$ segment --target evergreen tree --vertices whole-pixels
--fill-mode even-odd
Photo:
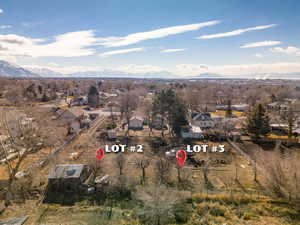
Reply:
[[[88,94],[88,105],[92,106],[93,107],[98,107],[99,103],[99,94],[97,88],[94,86],[90,86]]]
[[[43,102],[48,102],[49,100],[48,95],[47,97],[46,93],[44,93],[41,100]]]
[[[271,98],[270,96],[271,100],[272,104],[274,101],[275,103],[277,99],[274,93],[272,93]]]
[[[293,108],[292,104],[290,104],[287,111],[284,115],[284,118],[283,118],[288,124],[288,137],[291,138],[293,134],[294,124],[297,118]]]
[[[229,117],[233,116],[232,115],[232,108],[231,101],[232,100],[228,99],[227,104],[226,115],[224,116]]]
[[[98,91],[96,87],[94,86],[90,86],[88,95],[97,95],[98,93]]]
[[[255,140],[258,140],[260,137],[260,135],[265,135],[269,133],[270,132],[269,119],[265,109],[262,104],[259,104],[255,105],[251,112],[248,114],[247,123],[247,129],[250,134],[254,136]]]
[[[187,119],[187,108],[186,106],[176,94],[172,88],[166,90],[162,90],[156,93],[153,104],[153,113],[155,116],[159,116],[159,117],[161,121],[162,128],[163,128],[167,122],[172,133],[178,135],[180,131],[181,126],[184,125],[188,124]],[[163,137],[164,135],[164,130],[162,129],[162,135]]]

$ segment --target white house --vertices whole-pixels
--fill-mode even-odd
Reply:
[[[181,137],[185,139],[199,139],[199,140],[204,138],[205,137],[201,134],[203,133],[200,127],[196,126],[186,126],[181,129]]]
[[[215,122],[212,119],[210,113],[199,113],[195,115],[192,119],[192,125],[200,127],[201,129],[205,129],[212,128],[215,126]]]

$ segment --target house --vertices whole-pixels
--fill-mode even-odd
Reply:
[[[237,111],[244,112],[248,111],[249,107],[249,105],[247,104],[235,104],[237,105],[232,105],[232,109]]]
[[[90,128],[91,122],[92,121],[88,118],[86,118],[81,120],[80,121],[80,126],[81,130],[83,128]]]
[[[200,127],[194,126],[185,126],[181,128],[181,133],[180,133],[182,138],[185,139],[195,139],[200,140],[204,139],[204,136],[202,135],[202,131]]]
[[[233,131],[235,132],[232,132],[229,134],[229,138],[235,142],[237,142],[241,140],[241,133],[236,131]]]
[[[216,105],[214,104],[199,104],[199,109],[200,109],[205,112],[215,112],[216,110]]]
[[[81,125],[79,121],[77,120],[70,122],[69,125],[68,130],[68,134],[72,135],[73,134],[78,134],[80,131],[80,127]]]
[[[212,119],[210,113],[199,113],[193,117],[192,120],[192,125],[200,127],[201,129],[205,129],[212,128],[215,126],[215,122]]]
[[[137,117],[134,117],[130,119],[128,126],[129,129],[134,130],[143,130],[143,121],[145,121],[141,118]]]
[[[90,171],[87,165],[81,164],[59,164],[61,165],[56,165],[50,172],[48,176],[48,190],[53,191],[63,192],[66,191],[77,191],[80,186],[81,185],[82,185],[89,176],[90,175]]]
[[[234,104],[236,105],[231,105],[231,109],[237,111],[244,112],[248,110],[249,109],[249,105],[247,104]],[[217,107],[216,105],[216,110],[227,110],[228,106],[229,105],[218,105]]]
[[[163,126],[161,119],[157,119],[153,121],[152,121],[150,125],[149,123],[146,119],[145,123],[149,125],[149,127],[151,127],[157,130],[163,130],[161,129],[167,130],[168,128],[168,127],[165,123]]]
[[[287,133],[288,129],[288,124],[287,124],[271,123],[270,125],[272,133],[279,135],[287,135],[288,131]]]
[[[81,108],[75,107],[73,107],[64,111],[60,114],[59,119],[66,121],[70,121],[79,120],[83,118],[84,116],[84,112]]]
[[[107,133],[108,140],[115,141],[117,139],[117,135],[115,131],[113,130],[109,130]]]
[[[72,105],[77,106],[83,106],[88,104],[87,96],[81,96],[76,98],[75,98]]]
[[[283,112],[287,111],[289,107],[289,103],[283,102],[274,102],[267,105],[267,106],[270,110],[274,110],[278,111]]]

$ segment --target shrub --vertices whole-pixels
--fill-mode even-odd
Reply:
[[[207,214],[209,214],[213,216],[219,216],[229,218],[230,213],[228,208],[227,207],[216,202],[204,202],[197,205],[197,209],[196,209],[198,214],[203,216]]]
[[[117,124],[113,122],[114,123],[110,123],[106,125],[106,129],[110,130],[111,129],[115,129],[117,126]]]
[[[191,215],[192,211],[192,208],[190,204],[183,203],[179,203],[174,205],[173,209],[175,217],[177,223],[186,223]]]

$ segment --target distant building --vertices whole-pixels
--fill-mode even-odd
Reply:
[[[199,113],[195,115],[192,119],[192,125],[197,126],[202,129],[214,128],[213,127],[215,126],[215,122],[212,119],[210,113]]]
[[[249,107],[249,105],[247,104],[235,104],[237,105],[232,105],[232,110],[234,110],[242,112],[248,111]]]
[[[128,126],[129,129],[134,130],[143,130],[143,121],[145,121],[141,118],[137,117],[134,117],[130,119]]]
[[[196,139],[200,140],[204,138],[203,134],[202,136],[202,131],[200,127],[194,126],[185,126],[181,128],[181,133],[180,133],[182,138],[185,139]]]
[[[231,105],[231,109],[237,111],[244,112],[248,110],[249,109],[249,105],[247,104],[237,104],[235,105]],[[227,110],[228,106],[229,105],[217,105],[216,108],[216,110]]]
[[[109,130],[107,133],[108,140],[115,141],[117,139],[117,135],[115,131],[113,130]]]
[[[76,120],[71,122],[70,123],[68,129],[68,134],[72,135],[73,134],[78,134],[80,131],[80,122]]]
[[[84,111],[80,108],[76,107],[73,107],[64,111],[60,114],[59,119],[66,121],[71,121],[83,119],[84,115]]]

